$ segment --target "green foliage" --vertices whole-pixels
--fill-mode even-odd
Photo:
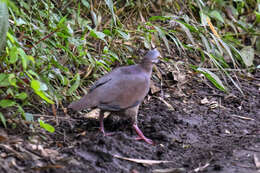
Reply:
[[[39,119],[38,120],[38,121],[40,125],[40,127],[41,127],[47,131],[51,133],[54,133],[55,132],[55,128],[51,125],[47,123],[46,123],[43,121]]]
[[[6,120],[3,114],[0,112],[0,116],[1,122],[4,126],[6,128],[7,127],[6,122]]]

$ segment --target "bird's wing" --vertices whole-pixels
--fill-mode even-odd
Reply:
[[[123,110],[132,107],[136,106],[141,103],[147,93],[149,89],[149,79],[146,75],[139,73],[141,74],[124,74],[120,73],[116,76],[112,76],[110,80],[96,88],[97,89],[93,90],[93,95],[94,99],[98,99],[99,101],[98,107],[105,110],[116,111]]]
[[[94,83],[89,90],[89,92],[91,92],[100,86],[110,81],[113,77],[117,75],[117,74],[120,69],[116,68],[118,69],[115,69],[109,73],[104,75],[105,76],[103,76]]]

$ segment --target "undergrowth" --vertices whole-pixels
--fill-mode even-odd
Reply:
[[[51,104],[54,115],[57,107],[64,108],[63,104],[67,103],[85,93],[87,85],[117,65],[126,65],[134,64],[138,58],[138,50],[149,49],[155,46],[159,47],[166,63],[175,63],[175,56],[186,56],[190,54],[194,54],[195,62],[191,59],[189,67],[202,74],[215,85],[217,89],[227,92],[231,89],[227,81],[232,81],[233,85],[243,94],[234,71],[242,73],[251,72],[260,65],[253,63],[255,56],[259,58],[260,52],[259,26],[260,18],[260,0],[254,0],[241,1],[237,0],[230,1],[218,0],[205,1],[199,0],[186,1],[120,0],[116,1],[110,0],[90,1],[92,0],[70,1],[32,0],[28,2],[23,0],[16,1],[0,0],[0,49],[2,49],[0,56],[0,118],[3,125],[7,127],[7,119],[22,119],[33,122],[34,118],[30,111],[25,111],[31,109],[40,111],[43,105]],[[40,126],[51,132],[55,130],[48,124],[39,119]]]

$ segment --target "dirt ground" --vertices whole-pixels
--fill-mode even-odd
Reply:
[[[135,140],[136,135],[130,124],[130,120],[113,116],[108,117],[105,121],[105,128],[107,132],[116,132],[111,136],[103,136],[98,129],[99,124],[97,120],[83,118],[81,113],[68,114],[72,117],[68,120],[62,111],[57,113],[59,125],[55,125],[56,131],[53,135],[44,131],[40,132],[31,130],[25,130],[28,125],[19,126],[15,129],[1,129],[0,148],[0,172],[42,172],[87,173],[101,172],[105,173],[118,172],[145,173],[150,172],[179,173],[183,172],[234,173],[256,173],[260,168],[256,166],[260,161],[260,141],[260,92],[259,88],[260,72],[255,71],[252,77],[246,78],[240,77],[241,87],[244,92],[245,97],[235,88],[228,94],[219,91],[196,74],[191,74],[181,86],[175,81],[171,75],[163,75],[164,80],[172,81],[171,87],[163,86],[159,92],[149,95],[140,108],[139,117],[139,127],[143,130],[144,134],[155,142],[154,146]],[[153,164],[150,160],[169,161]],[[145,159],[143,160],[127,160],[127,158],[136,159]]]

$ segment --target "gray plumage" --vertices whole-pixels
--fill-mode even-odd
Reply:
[[[138,110],[139,106],[149,91],[150,81],[152,70],[153,63],[156,63],[160,55],[159,50],[155,49],[150,51],[145,55],[140,64],[128,66],[120,67],[115,69],[109,73],[105,75],[95,82],[93,86],[90,89],[88,93],[79,100],[74,102],[69,105],[68,107],[78,111],[87,108],[92,108],[97,107],[101,109],[101,114],[103,114],[102,110],[103,111],[117,111],[124,112],[128,116],[132,116],[133,122],[137,128],[137,118]],[[101,115],[100,120],[103,124],[103,115]]]

